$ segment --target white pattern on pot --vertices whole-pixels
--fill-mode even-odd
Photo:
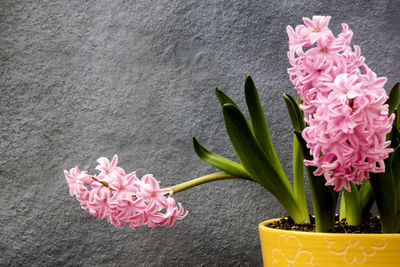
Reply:
[[[376,240],[368,240],[348,239],[347,244],[344,242],[329,241],[331,240],[325,239],[328,243],[328,249],[332,254],[339,255],[343,255],[343,260],[347,263],[364,263],[368,257],[373,256],[377,250],[385,248],[387,244],[386,239],[382,239],[378,245]]]
[[[276,267],[282,266],[289,267],[287,266],[294,267],[298,264],[303,264],[300,266],[316,266],[313,262],[313,256],[311,252],[306,250],[301,250],[301,244],[299,238],[293,235],[286,236],[282,234],[279,236],[278,247],[272,250],[273,260],[273,266]]]

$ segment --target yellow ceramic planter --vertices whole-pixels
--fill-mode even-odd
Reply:
[[[275,220],[269,220],[261,223],[259,226],[260,237],[264,266],[278,267],[282,266],[289,267],[317,266],[326,267],[333,266],[338,267],[351,266],[400,267],[400,234],[346,234],[324,233],[314,233],[282,230],[265,227]]]

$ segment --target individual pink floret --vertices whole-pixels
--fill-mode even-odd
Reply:
[[[309,40],[310,45],[312,45],[318,40],[325,40],[333,37],[332,33],[328,27],[329,22],[331,18],[330,16],[313,16],[312,20],[308,18],[303,18],[303,23],[307,26],[302,33],[303,36],[304,34],[305,39]]]
[[[188,211],[184,211],[183,207],[182,206],[179,202],[177,207],[175,201],[172,197],[168,197],[167,200],[167,209],[165,214],[160,216],[160,220],[156,223],[160,225],[165,225],[169,227],[170,227],[174,224],[176,220],[180,220],[184,218],[188,213]]]
[[[64,173],[65,176],[70,190],[70,195],[73,196],[83,188],[85,188],[84,184],[89,184],[92,180],[86,171],[85,172],[81,172],[78,167],[77,167],[70,169],[70,172],[69,172],[65,170]]]
[[[125,175],[125,173],[123,169],[117,166],[118,162],[118,156],[116,155],[115,154],[111,162],[106,158],[105,157],[101,157],[96,161],[100,164],[95,167],[96,170],[100,171],[100,173],[98,176],[102,178],[107,180],[108,176],[112,174],[123,175],[121,176]]]
[[[140,180],[136,177],[136,172],[133,172],[126,175],[121,175],[121,173],[115,173],[111,174],[112,178],[111,180],[110,178],[108,184],[111,189],[114,190],[113,195],[114,199],[128,198],[132,196],[133,195],[137,194],[138,188],[134,184]]]
[[[173,190],[167,189],[160,189],[159,184],[161,182],[159,182],[154,178],[152,174],[148,174],[144,176],[143,176],[140,182],[136,182],[137,187],[140,188],[141,196],[144,200],[150,203],[157,203],[158,206],[165,208],[167,207],[167,202],[165,196],[167,194],[171,194]]]

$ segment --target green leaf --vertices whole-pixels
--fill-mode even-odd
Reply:
[[[395,118],[394,122],[393,127],[396,127],[398,130],[400,126],[400,119],[398,118],[399,114],[399,110],[396,109],[394,112],[395,114]]]
[[[389,115],[393,113],[397,108],[400,102],[400,82],[397,82],[392,88],[389,94],[389,98],[387,100],[385,104],[388,104],[389,106]]]
[[[390,141],[390,147],[392,148],[396,148],[400,143],[400,137],[399,124],[399,120],[398,116],[399,112],[397,109],[394,111],[395,117],[393,121],[391,131],[386,136],[386,141]]]
[[[326,232],[330,231],[333,227],[335,219],[335,215],[338,196],[338,192],[334,191],[332,187],[325,185],[325,178],[322,176],[315,176],[314,173],[316,169],[314,166],[306,166],[306,170],[308,175],[313,203],[314,212],[316,223],[316,232]],[[296,136],[302,149],[304,158],[308,160],[312,160],[312,156],[311,156],[305,140],[302,137],[300,131],[295,131]]]
[[[397,147],[392,154],[391,163],[393,175],[395,179],[399,179],[397,178],[400,177],[400,163],[399,165],[400,159],[400,148],[398,147]]]
[[[205,148],[193,137],[193,143],[194,149],[196,153],[199,157],[201,159],[210,165],[216,168],[226,172],[232,175],[245,178],[252,179],[243,166],[238,163],[235,162],[227,159],[223,157],[211,152]]]
[[[343,190],[342,199],[344,198],[343,204],[345,205],[346,217],[347,222],[349,225],[356,226],[360,225],[362,222],[362,211],[361,198],[360,193],[357,187],[358,186],[351,182],[350,183],[351,192],[349,192],[345,189]]]
[[[396,193],[395,195],[397,199],[400,199],[400,156],[400,147],[398,146],[394,151],[392,154],[391,159],[391,167],[393,176],[395,192]]]
[[[305,195],[304,176],[304,168],[302,148],[295,134],[293,140],[293,182],[294,190],[296,197],[301,204],[302,202],[302,206],[308,213],[307,203]],[[298,130],[299,131],[303,129],[305,124],[303,118],[303,114],[299,107],[297,103],[290,95],[284,94],[283,96],[287,106],[294,130]]]
[[[346,205],[346,201],[343,193],[341,196],[341,197],[339,209],[339,219],[340,221],[346,218],[347,216]]]
[[[301,206],[305,211],[307,213],[309,213],[308,210],[306,198],[305,194],[304,175],[304,165],[303,160],[304,160],[301,148],[296,136],[294,136],[293,141],[293,186],[295,195]]]
[[[222,91],[220,89],[216,88],[214,89],[215,93],[222,107],[226,104],[230,104],[235,106],[236,108],[240,110],[240,109],[235,102]]]
[[[220,89],[216,88],[215,89],[215,93],[220,103],[221,107],[222,107],[226,104],[230,104],[232,105],[239,110],[245,119],[247,124],[253,134],[253,128],[252,126],[236,103],[222,91]]]
[[[302,112],[294,98],[291,95],[287,94],[283,94],[283,97],[287,106],[288,111],[292,122],[293,128],[296,130],[301,131],[305,128],[305,124]]]
[[[372,187],[369,181],[370,180],[364,179],[360,187],[359,192],[360,192],[361,206],[363,217],[364,217],[369,214],[370,214],[370,211],[375,200],[374,200]]]
[[[227,131],[232,145],[239,160],[244,167],[254,180],[260,184],[273,194],[289,213],[295,222],[300,221],[308,221],[308,214],[303,214],[300,210],[297,202],[294,196],[293,190],[289,182],[286,177],[282,177],[266,156],[259,146],[247,124],[243,115],[233,104],[225,104],[223,107],[223,113]]]
[[[396,121],[394,121],[391,131],[388,135],[389,135],[389,140],[391,141],[390,146],[390,147],[394,148],[399,146],[400,142],[400,133],[398,128],[396,127],[395,126]],[[388,139],[388,136],[387,137]]]
[[[263,151],[268,159],[280,174],[281,176],[285,176],[285,174],[275,150],[272,143],[266,119],[261,105],[259,96],[257,90],[253,81],[251,77],[247,76],[244,84],[246,101],[250,116],[253,128],[254,135],[256,140],[260,147]]]
[[[397,231],[398,222],[396,221],[396,217],[399,211],[399,203],[397,194],[394,188],[396,187],[395,182],[393,175],[391,163],[391,155],[389,158],[385,159],[385,167],[386,171],[383,173],[370,173],[370,178],[369,180],[371,184],[376,202],[381,221],[382,232],[388,233],[392,233]]]

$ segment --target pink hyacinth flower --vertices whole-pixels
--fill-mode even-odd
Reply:
[[[102,157],[98,159],[99,165],[95,168],[101,172],[97,175],[90,175],[86,172],[81,172],[78,167],[72,169],[64,172],[70,191],[70,195],[75,196],[81,204],[81,207],[93,215],[100,218],[107,218],[108,222],[116,226],[122,226],[126,223],[133,229],[139,226],[147,224],[150,227],[162,226],[165,225],[170,226],[177,220],[183,219],[187,213],[183,209],[181,203],[176,204],[175,200],[171,197],[172,189],[160,189],[159,182],[150,174],[145,175],[141,180],[137,179],[135,171],[126,175],[124,170],[117,166],[118,158],[116,154],[111,162],[106,158]]]
[[[385,168],[383,161],[393,149],[387,148],[390,143],[386,141],[386,136],[391,130],[394,115],[388,116],[388,105],[384,104],[388,97],[383,87],[386,81],[386,77],[379,77],[365,64],[359,46],[350,46],[353,33],[346,24],[342,24],[342,31],[336,38],[328,28],[330,17],[316,16],[311,20],[303,17],[304,25],[297,26],[301,31],[288,30],[289,42],[288,58],[292,67],[288,69],[290,79],[296,87],[302,101],[300,107],[304,112],[307,125],[302,134],[313,158],[304,164],[317,167],[314,175],[324,175],[327,185],[332,185],[337,192],[343,188],[350,191],[350,182],[360,185],[364,179],[368,179],[370,172],[384,172]],[[293,46],[293,40],[305,40],[305,42],[298,41]]]

